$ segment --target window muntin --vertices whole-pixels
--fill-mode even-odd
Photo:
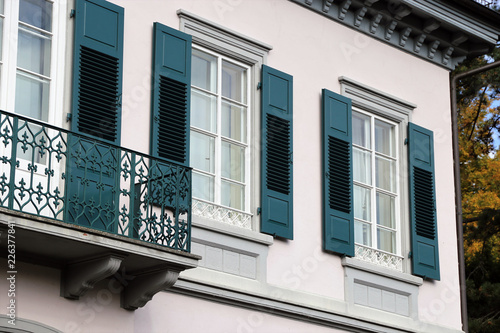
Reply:
[[[359,245],[394,254],[400,254],[400,249],[399,212],[399,185],[397,181],[399,160],[397,143],[398,133],[398,124],[371,114],[360,111],[353,111],[352,121],[353,133],[353,159],[354,197],[355,242]]]
[[[194,47],[192,54],[191,146],[191,165],[193,169],[193,197],[240,211],[249,211],[249,160],[250,152],[248,134],[250,130],[249,111],[249,67],[226,57],[199,47]]]

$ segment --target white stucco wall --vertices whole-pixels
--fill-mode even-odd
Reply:
[[[421,321],[461,330],[456,240],[451,130],[448,71],[332,21],[286,0],[126,0],[112,0],[125,9],[125,35],[123,89],[122,146],[149,153],[150,99],[150,83],[152,48],[152,26],[155,21],[179,29],[178,9],[183,9],[232,30],[273,46],[267,58],[268,65],[292,75],[294,79],[294,241],[275,240],[269,248],[266,283],[293,291],[323,296],[328,299],[344,302],[344,273],[340,257],[321,252],[322,199],[321,150],[321,88],[340,93],[339,77],[344,76],[417,105],[411,116],[411,121],[434,131],[435,145],[436,185],[441,281],[425,281],[419,289],[418,310]],[[105,285],[99,285],[78,303],[59,297],[59,270],[20,263],[18,278],[19,316],[44,323],[69,333],[74,322],[84,332],[110,331],[123,332],[184,332],[188,323],[192,332],[247,332],[247,323],[256,332],[311,332],[309,324],[284,318],[170,293],[159,293],[146,307],[135,312],[125,311],[119,307],[119,297],[115,294],[101,307],[90,305],[93,299],[104,296]],[[315,325],[314,332],[336,332]],[[7,285],[4,279],[0,284],[1,291]]]
[[[150,109],[149,78],[151,65],[152,35],[152,23],[156,21],[175,28],[179,27],[178,9],[183,9],[222,26],[273,46],[266,64],[294,76],[294,240],[285,242],[277,239],[270,248],[268,259],[267,278],[268,283],[340,300],[344,300],[344,274],[339,257],[317,251],[321,246],[321,150],[320,96],[322,87],[340,93],[339,76],[345,76],[381,91],[418,105],[409,118],[415,123],[433,130],[435,134],[435,151],[437,202],[440,249],[441,281],[424,283],[419,292],[419,310],[422,320],[459,329],[461,324],[458,296],[458,273],[455,234],[454,201],[448,71],[339,24],[288,1],[146,1],[114,1],[125,8],[125,21],[123,133],[123,145],[147,152],[149,135],[129,135],[125,133],[149,133]]]

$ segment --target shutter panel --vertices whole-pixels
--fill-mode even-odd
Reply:
[[[189,163],[190,90],[191,80],[191,36],[156,22],[154,28],[153,73],[153,85],[151,133],[151,154],[188,167]]]
[[[76,0],[75,29],[75,44],[74,51],[72,105],[73,115],[71,128],[73,132],[88,134],[118,145],[120,145],[121,114],[122,73],[123,65],[123,42],[124,10],[120,7],[103,0]]]
[[[287,74],[263,65],[262,70],[262,108],[261,131],[262,145],[261,168],[261,231],[276,236],[293,240],[293,183],[292,151],[293,89],[293,77]]]
[[[352,105],[350,99],[327,90],[323,88],[322,95],[323,153],[323,172],[324,176],[323,187],[323,244],[324,250],[354,257],[354,241],[353,192],[352,145]]]
[[[412,123],[409,123],[408,129],[409,155],[409,177],[410,199],[410,211],[412,264],[413,274],[437,280],[440,280],[436,211],[435,194],[433,132]]]

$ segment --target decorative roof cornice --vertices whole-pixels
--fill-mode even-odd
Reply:
[[[400,49],[451,70],[465,58],[487,53],[494,47],[499,38],[500,32],[500,22],[491,19],[498,14],[492,12],[485,16],[481,10],[481,5],[475,3],[479,8],[470,7],[466,8],[459,2],[444,0],[402,0],[398,1],[390,0],[291,0],[340,23],[392,45]]]

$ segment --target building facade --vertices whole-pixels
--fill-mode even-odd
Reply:
[[[0,0],[0,151],[0,244],[5,277],[1,282],[0,332],[463,332],[464,314],[456,209],[452,121],[450,101],[450,71],[464,59],[486,53],[496,45],[500,35],[499,14],[472,0],[276,0],[270,1],[230,0]]]

